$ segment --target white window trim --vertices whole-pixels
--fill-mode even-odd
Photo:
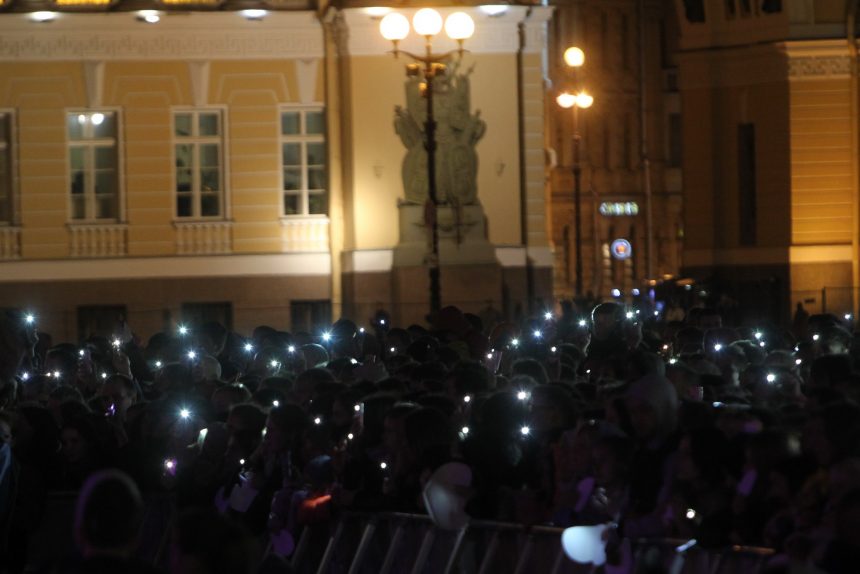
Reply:
[[[126,222],[125,160],[123,143],[124,139],[123,119],[122,108],[113,106],[100,106],[96,108],[64,108],[63,124],[65,147],[65,176],[66,182],[65,189],[67,209],[67,225],[101,225],[113,223],[121,224]],[[69,138],[67,121],[70,114],[91,114],[99,112],[109,112],[114,114],[116,128],[115,147],[117,159],[117,213],[115,218],[103,219],[76,219],[72,218],[73,208],[70,190],[71,186],[70,176],[71,172],[71,149],[75,142]],[[83,140],[83,143],[91,143],[96,140]]]
[[[173,218],[173,223],[179,224],[195,222],[216,222],[232,220],[232,210],[228,144],[229,136],[227,105],[207,105],[205,106],[174,106],[170,108],[170,115],[169,124],[171,136],[171,194]],[[220,115],[221,128],[220,139],[220,162],[221,170],[222,204],[221,215],[215,216],[187,216],[179,217],[177,209],[177,197],[176,144],[183,142],[196,144],[212,141],[211,135],[204,138],[191,137],[179,139],[175,133],[175,116],[180,113],[190,113],[197,114],[207,112],[218,111]],[[199,196],[199,191],[195,191],[195,195]]]
[[[8,221],[0,221],[0,226],[5,227],[17,227],[20,223],[20,214],[21,212],[19,186],[19,155],[17,115],[14,109],[6,108],[0,108],[0,116],[5,116],[9,118],[8,148],[11,148],[9,170],[10,168],[10,207],[11,213]]]
[[[323,143],[326,151],[325,164],[325,192],[327,212],[330,212],[331,202],[331,194],[329,173],[330,167],[330,155],[328,145],[329,140],[328,133],[328,118],[327,109],[324,103],[319,103],[295,105],[283,105],[279,107],[277,127],[278,141],[279,173],[279,193],[278,200],[281,220],[310,219],[329,219],[329,213],[319,214],[304,213],[300,214],[286,214],[284,208],[284,197],[286,193],[284,184],[283,143]],[[282,115],[286,112],[307,112],[310,111],[322,111],[325,122],[323,134],[312,134],[286,135],[282,133]],[[309,203],[309,197],[307,181],[307,171],[306,157],[302,157],[303,177],[302,203],[307,211]]]

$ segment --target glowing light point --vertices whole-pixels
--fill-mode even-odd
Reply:
[[[756,331],[754,334],[755,339],[757,340],[761,340],[763,336],[763,333],[759,331]]]
[[[533,333],[534,338],[541,338],[542,336],[542,332],[538,330],[535,330]]]
[[[176,465],[176,461],[172,459],[167,459],[164,464],[165,468],[169,470],[171,470],[175,469]]]
[[[390,347],[390,353],[395,353],[396,351],[396,347]]]
[[[275,368],[279,367],[279,362],[276,360],[271,360],[270,362],[270,366],[271,368]]]
[[[80,357],[84,357],[85,355],[85,350],[81,349],[80,351],[79,349],[79,355]]]
[[[818,341],[820,339],[820,335],[816,333],[817,334],[813,334],[813,338],[812,336],[813,341]]]
[[[296,349],[295,346],[291,345],[289,345],[288,348],[288,352],[290,353],[294,353]]]
[[[511,341],[512,346],[516,347],[519,346],[520,342],[519,339],[515,338]]]
[[[323,341],[327,342],[331,340],[331,334],[330,332],[326,332],[322,334],[322,337]]]
[[[387,469],[387,463],[385,462],[381,462],[380,464],[380,468],[383,470]]]
[[[524,391],[519,391],[517,394],[517,399],[521,401],[525,401],[528,397],[528,393]]]
[[[795,360],[795,364],[797,365],[801,365],[802,363],[802,359],[799,358]]]
[[[677,363],[678,361],[675,357],[669,359],[669,364],[673,365]]]
[[[196,352],[192,350],[187,353],[188,358],[194,360],[197,356]]]
[[[761,341],[760,343],[759,341],[759,345],[760,347],[764,347],[766,346],[766,342],[765,341]]]
[[[183,419],[188,419],[191,415],[190,409],[184,408],[180,410],[180,417]]]
[[[158,360],[155,362],[155,366],[158,368],[161,368],[163,364],[162,361]]]
[[[627,319],[631,319],[634,317],[634,313],[630,311],[626,312],[626,317]]]
[[[32,325],[35,321],[35,317],[32,313],[28,313],[25,317],[25,321],[28,325]]]
[[[277,400],[273,400],[272,402],[272,406],[277,408],[278,407],[280,406],[280,402]]]
[[[777,378],[775,374],[773,373],[768,373],[766,377],[767,382],[771,383],[775,382],[776,378]]]
[[[347,435],[347,439],[349,440],[353,440],[354,438],[354,434],[352,433],[348,433]]]
[[[469,395],[465,395],[463,398],[463,402],[466,403],[470,403],[471,401],[471,396]]]
[[[26,372],[24,372],[23,374],[22,372],[21,379],[24,381],[26,381],[30,379],[30,374]]]
[[[469,428],[468,426],[464,426],[461,430],[462,434],[467,435],[469,434]]]
[[[551,320],[553,316],[554,315],[550,312],[546,312],[544,315],[545,320]]]
[[[696,514],[695,510],[690,508],[691,509],[687,509],[686,514],[686,518],[690,520],[693,520],[696,516]]]
[[[524,436],[526,436],[530,434],[530,428],[527,426],[523,426],[522,428],[521,426],[520,433]]]
[[[244,350],[247,352],[249,352],[253,351],[254,346],[250,343],[246,343],[244,346]]]
[[[493,358],[493,353],[487,353],[486,357],[488,360]]]
[[[245,460],[244,458],[243,458],[239,460],[239,464],[242,466],[244,466],[246,461]]]
[[[552,346],[550,350],[551,350],[551,353],[555,353],[557,352],[557,348],[556,346]]]
[[[184,326],[185,325],[181,325],[178,327],[178,331],[180,335],[187,335],[189,331],[188,327]]]
[[[248,20],[262,20],[268,14],[267,10],[261,9],[246,9],[241,11],[241,15]]]
[[[103,372],[102,374],[101,372],[101,378],[104,379],[102,380],[107,379],[107,374]]]
[[[718,343],[716,344],[714,344],[714,351],[720,352],[723,347],[723,345]]]
[[[322,423],[322,419],[320,417],[316,417],[315,419],[314,417],[314,424],[319,425]]]
[[[587,321],[583,319],[579,320],[578,324],[580,327],[584,327],[587,326]]]
[[[56,370],[52,372],[53,376],[53,377],[57,379],[61,378],[61,372],[57,370]]]
[[[354,411],[356,412],[360,412],[361,408],[361,406],[360,404],[356,404],[355,406],[354,404]]]

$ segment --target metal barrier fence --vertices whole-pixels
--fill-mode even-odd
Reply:
[[[473,520],[464,529],[453,531],[436,528],[428,516],[392,513],[373,514],[344,514],[334,523],[305,527],[293,553],[288,559],[295,574],[584,574],[595,571],[592,566],[575,564],[564,555],[561,545],[562,528]],[[639,540],[632,544],[633,572],[665,572],[669,574],[759,574],[773,552],[769,549],[738,547],[716,551],[687,545],[683,540]],[[72,528],[76,493],[56,493],[45,499],[45,511],[37,529],[31,533],[28,551],[27,572],[39,572],[71,554],[74,548]],[[150,563],[163,566],[175,511],[174,499],[168,494],[146,496],[146,509],[138,556]]]
[[[319,545],[321,532],[306,528],[290,561],[296,574],[454,574],[583,574],[595,571],[593,566],[575,564],[566,557],[561,546],[562,528],[481,521],[472,521],[462,530],[453,531],[436,528],[427,516],[388,513],[369,515],[345,515],[331,527],[324,548],[314,547],[313,538]],[[632,544],[633,572],[666,572],[670,574],[758,574],[774,551],[764,548],[737,547],[716,551],[703,549],[682,540],[639,540]]]

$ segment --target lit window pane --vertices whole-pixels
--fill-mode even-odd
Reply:
[[[191,114],[176,114],[174,118],[174,125],[175,135],[180,137],[191,136],[192,134],[192,118]]]
[[[85,169],[85,148],[75,147],[70,149],[70,166],[73,171],[81,170]]]
[[[209,217],[220,215],[220,203],[218,194],[208,194],[201,194],[201,215]]]
[[[309,206],[309,214],[324,214],[327,212],[326,199],[326,194],[311,194],[308,196]]]
[[[190,194],[178,194],[177,197],[177,213],[178,217],[190,217],[192,214],[192,205],[191,198]]]
[[[317,189],[317,190],[325,188],[325,172],[323,168],[308,168],[308,189],[312,190]]]
[[[76,195],[72,197],[72,219],[78,220],[86,218],[85,209],[85,198],[81,195]]]
[[[96,196],[96,211],[97,209],[96,217],[99,219],[112,219],[116,218],[116,197],[111,195]]]
[[[199,136],[215,136],[219,134],[219,114],[215,113],[204,113],[199,115]]]
[[[115,117],[113,113],[95,113],[90,115],[90,120],[92,124],[93,136],[98,139],[107,138],[113,138],[115,134]],[[98,122],[92,118],[97,118]]]
[[[296,135],[301,133],[300,118],[300,112],[283,112],[281,118],[281,127],[283,135]]]
[[[321,165],[325,164],[325,143],[307,143],[307,160],[309,165]]]
[[[200,171],[201,187],[201,191],[204,192],[216,191],[220,190],[220,174],[218,169],[207,168]]]
[[[219,164],[219,144],[201,144],[199,149],[200,157],[200,167],[217,167]]]
[[[307,112],[306,117],[306,134],[323,134],[325,130],[325,119],[323,111],[315,111],[313,112]]]
[[[295,143],[285,143],[282,148],[282,159],[284,166],[301,166],[301,144]]]
[[[70,190],[71,194],[76,195],[83,195],[85,190],[86,180],[86,176],[84,170],[73,170],[71,174],[70,181]]]
[[[176,192],[190,192],[192,189],[192,170],[189,168],[177,170],[176,177]]]
[[[115,169],[116,165],[116,151],[114,147],[95,147],[95,169]]]
[[[300,196],[293,194],[284,194],[284,215],[296,215],[301,213],[300,200]]]
[[[74,141],[83,139],[84,135],[83,127],[87,120],[86,114],[80,114],[72,113],[67,115],[67,123],[68,139]]]
[[[284,184],[283,189],[287,191],[295,191],[301,189],[302,180],[300,168],[284,168]]]
[[[95,172],[95,193],[98,195],[116,195],[116,173],[112,170],[104,170]]]

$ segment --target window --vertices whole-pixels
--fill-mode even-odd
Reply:
[[[233,327],[233,308],[231,302],[197,302],[193,303],[183,303],[181,306],[181,315],[183,323],[196,326],[200,326],[210,322],[217,322],[224,326],[231,331]]]
[[[190,110],[175,112],[173,117],[174,137],[176,208],[176,218],[221,218],[225,215],[223,166],[224,162],[223,145],[223,120],[221,110]]]
[[[283,110],[281,116],[281,137],[283,180],[283,212],[284,216],[305,215],[327,215],[325,122],[324,111],[320,108],[301,109]]]
[[[12,224],[14,219],[13,188],[14,190],[13,138],[12,129],[13,123],[11,114],[0,111],[0,224]]]
[[[112,337],[121,333],[127,316],[127,309],[125,305],[96,305],[94,306],[81,306],[77,307],[78,340],[83,341],[92,336]]]
[[[290,302],[291,322],[291,330],[294,332],[302,331],[307,332],[312,332],[316,329],[331,324],[331,302],[328,300],[307,300],[305,301],[295,300]]]
[[[115,220],[119,218],[119,175],[117,143],[117,113],[108,111],[97,111],[93,112],[72,112],[67,114],[67,131],[69,150],[69,182],[71,219],[77,221]]]
[[[757,209],[756,186],[755,128],[754,124],[747,123],[738,125],[738,175],[740,244],[744,246],[751,246],[756,244],[756,221]]]
[[[667,167],[676,168],[681,167],[683,150],[681,114],[677,113],[671,113],[668,117],[668,150]]]

